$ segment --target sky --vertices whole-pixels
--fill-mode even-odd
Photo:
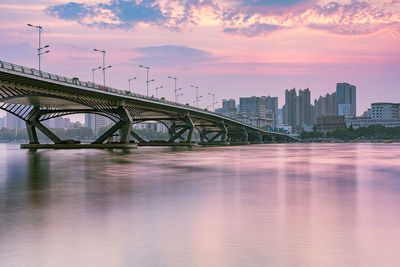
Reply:
[[[298,0],[101,0],[90,1],[31,0],[0,0],[0,60],[37,68],[38,29],[27,27],[28,23],[43,26],[42,45],[50,45],[50,52],[42,57],[42,70],[65,76],[78,77],[82,80],[92,81],[92,69],[102,65],[102,54],[93,51],[94,48],[106,50],[106,65],[113,65],[106,73],[106,85],[121,89],[128,89],[128,79],[138,77],[131,82],[132,91],[146,95],[146,71],[137,65],[150,66],[150,78],[156,81],[149,83],[150,95],[156,95],[155,88],[159,86],[158,96],[174,100],[173,81],[168,76],[177,77],[177,85],[183,92],[179,102],[193,104],[195,90],[191,85],[199,86],[200,106],[204,108],[212,104],[212,93],[220,107],[222,99],[269,95],[279,97],[279,106],[283,106],[285,88],[310,89],[312,102],[321,95],[335,91],[337,82],[347,82],[357,86],[357,112],[360,116],[373,102],[400,102],[400,0],[338,0],[334,1]],[[94,76],[97,83],[102,83],[102,74],[98,70]]]

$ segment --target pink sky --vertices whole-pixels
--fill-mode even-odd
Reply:
[[[49,44],[51,52],[43,57],[42,70],[67,76],[76,76],[83,80],[91,80],[91,69],[101,65],[101,55],[93,52],[93,48],[107,50],[106,64],[114,66],[107,72],[107,85],[122,89],[128,89],[128,78],[137,77],[133,84],[134,91],[145,94],[145,70],[138,68],[139,64],[151,66],[150,76],[157,81],[150,84],[150,94],[156,95],[154,88],[163,85],[158,94],[173,100],[173,82],[166,77],[170,75],[178,77],[178,87],[182,87],[184,95],[180,102],[192,103],[196,92],[189,85],[198,85],[201,98],[200,106],[205,107],[213,103],[209,93],[215,93],[220,106],[222,99],[267,95],[278,96],[280,107],[284,102],[284,90],[290,88],[311,88],[312,100],[336,89],[336,82],[348,82],[357,86],[359,115],[369,107],[371,102],[385,101],[400,102],[400,0],[351,0],[347,1],[275,0],[234,0],[230,1],[196,0],[168,0],[124,1],[111,0],[79,1],[39,0],[35,1],[17,0],[2,0],[0,4],[0,60],[37,68],[37,31],[26,26],[27,22],[44,26],[43,44]],[[97,72],[96,82],[101,83],[101,73]]]

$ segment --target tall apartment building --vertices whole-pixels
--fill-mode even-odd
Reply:
[[[296,125],[296,110],[297,102],[296,104],[297,93],[295,88],[293,88],[293,89],[285,91],[285,104],[283,108],[283,123],[290,126],[295,127]]]
[[[299,93],[296,99],[296,125],[298,126],[311,125],[311,104],[310,92],[308,88],[303,90],[299,90]]]
[[[338,111],[338,115],[342,115],[347,116],[347,115],[356,116],[357,111],[356,106],[356,86],[348,84],[349,83],[337,83],[336,93],[337,99]]]
[[[276,126],[278,123],[278,97],[264,96],[260,97],[263,98],[264,98],[266,102],[265,106],[268,114],[269,113],[270,113],[273,121],[273,125]]]
[[[293,128],[298,127],[302,127],[306,125],[312,125],[311,118],[311,109],[312,109],[310,101],[310,92],[308,88],[303,90],[299,90],[298,96],[295,88],[293,89],[285,91],[285,104],[283,108],[283,115],[284,123],[293,127]]]
[[[338,107],[337,103],[337,99],[336,92],[335,92],[331,94],[326,94],[325,97],[321,96],[317,99],[314,102],[314,114],[315,122],[320,116],[331,115],[337,115],[338,113],[337,107]]]

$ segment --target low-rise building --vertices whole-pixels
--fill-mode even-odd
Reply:
[[[362,127],[368,127],[372,125],[382,125],[386,127],[400,127],[400,120],[386,119],[376,119],[369,117],[348,117],[350,118],[346,118],[346,126],[354,128],[354,129]]]
[[[339,128],[346,128],[345,118],[344,116],[330,115],[325,115],[317,118],[316,126],[316,130],[320,132],[328,132],[333,131]]]

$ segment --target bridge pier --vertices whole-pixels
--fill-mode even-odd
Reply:
[[[178,138],[185,141],[190,144],[192,141],[194,130],[194,124],[190,116],[184,116],[186,117],[181,120],[186,124],[184,125],[179,125],[179,126],[174,124],[170,129],[170,137],[168,141],[168,143],[172,143],[176,141]],[[183,134],[187,131],[187,135],[186,139],[183,138]],[[177,128],[182,128],[177,132],[176,133]]]
[[[92,144],[102,144],[107,138],[112,137],[112,136],[115,132],[119,130],[120,134],[120,142],[121,144],[125,144],[129,143],[130,139],[130,137],[132,134],[132,128],[133,122],[131,117],[129,113],[125,107],[120,107],[113,112],[118,115],[119,115],[120,119],[120,121],[115,124],[109,129],[94,141]]]
[[[208,131],[203,129],[200,133],[200,144],[205,145],[226,145],[230,144],[227,141],[228,135],[228,131],[224,123],[219,123],[215,125],[221,130],[219,131]],[[215,135],[210,138],[206,135],[212,133],[216,133]],[[220,141],[216,141],[219,139],[220,137]]]
[[[30,112],[27,118],[26,125],[27,130],[30,143],[31,144],[39,144],[36,128],[42,132],[45,135],[56,144],[61,144],[62,140],[53,133],[42,124],[38,119],[42,116],[41,111],[38,107],[34,107]]]

